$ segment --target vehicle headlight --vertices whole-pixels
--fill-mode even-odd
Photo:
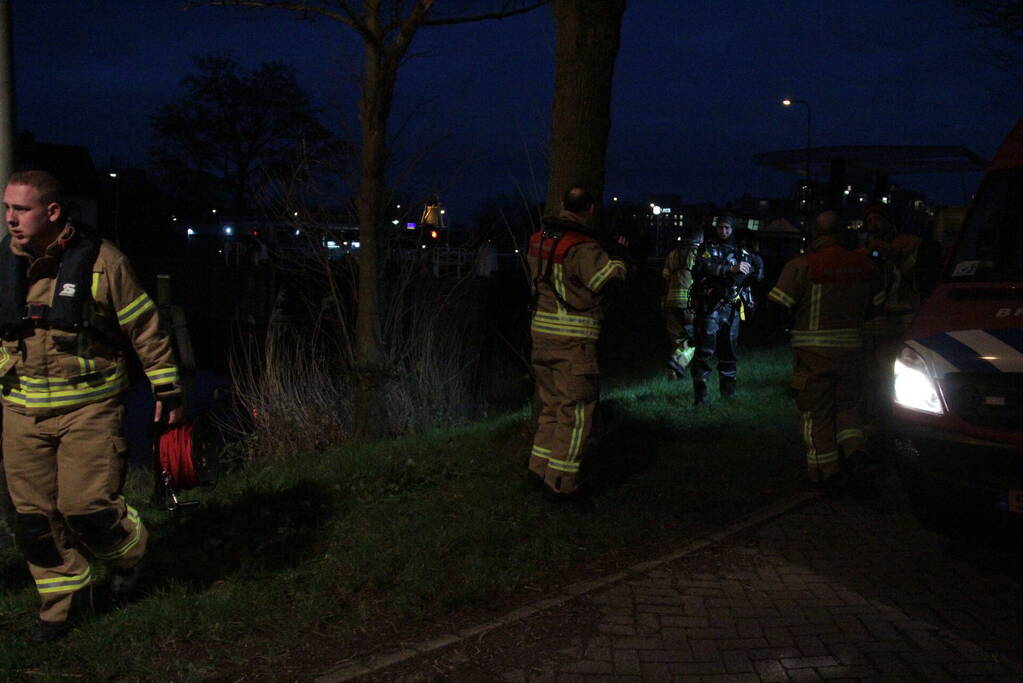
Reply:
[[[936,382],[931,375],[923,358],[916,352],[907,346],[902,349],[894,364],[894,401],[903,407],[923,412],[940,415],[944,413]]]

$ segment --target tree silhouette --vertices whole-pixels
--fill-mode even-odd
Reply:
[[[217,56],[194,57],[196,72],[181,80],[182,91],[177,100],[163,105],[150,119],[154,140],[152,163],[164,181],[182,197],[228,207],[238,215],[246,215],[252,207],[253,200],[265,187],[268,180],[293,169],[297,155],[317,166],[336,170],[346,147],[321,124],[307,94],[299,85],[293,67],[279,62],[264,62],[258,69],[246,70],[230,58]]]
[[[296,12],[305,17],[328,19],[356,33],[363,43],[364,62],[358,111],[361,129],[360,172],[355,200],[361,245],[358,263],[357,311],[355,337],[355,360],[361,371],[355,399],[358,425],[371,432],[378,423],[376,414],[387,407],[375,403],[380,400],[376,384],[389,372],[384,366],[381,344],[380,277],[381,229],[387,195],[386,171],[391,157],[387,141],[388,128],[399,70],[418,31],[425,26],[449,25],[499,19],[523,13],[545,4],[547,0],[496,0],[468,3],[483,10],[460,15],[440,15],[432,12],[435,0],[240,0],[196,0],[187,6],[218,6],[248,8],[274,8]]]

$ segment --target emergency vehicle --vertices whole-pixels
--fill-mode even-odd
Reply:
[[[966,214],[960,235],[947,263],[940,283],[924,302],[904,338],[904,345],[894,365],[891,433],[894,437],[896,460],[916,511],[923,521],[944,528],[964,510],[1000,510],[1023,519],[1023,120],[1019,121],[1002,144]]]

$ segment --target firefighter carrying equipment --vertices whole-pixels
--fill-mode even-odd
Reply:
[[[723,396],[734,395],[737,375],[738,338],[741,322],[751,314],[754,301],[749,283],[763,279],[764,267],[761,257],[738,246],[731,236],[726,240],[715,239],[700,246],[695,263],[690,301],[695,313],[696,351],[690,367],[694,385],[694,396],[706,395],[705,383],[712,371],[710,363],[712,358],[717,357],[717,372]],[[750,263],[751,273],[732,272],[731,268],[741,262]]]
[[[12,286],[1,292],[4,330],[0,346],[0,386],[3,402],[3,453],[9,491],[18,516],[21,537],[35,545],[27,561],[41,599],[40,618],[51,623],[66,620],[74,594],[93,581],[88,556],[104,561],[113,569],[130,569],[145,553],[147,534],[138,514],[121,495],[128,446],[121,436],[123,409],[118,395],[129,386],[125,354],[130,345],[138,356],[155,395],[170,410],[180,403],[181,391],[169,339],[160,329],[155,305],[137,281],[124,255],[106,240],[98,243],[81,235],[69,221],[58,238],[37,258],[7,238],[0,245],[0,277]],[[50,566],[54,556],[46,547],[60,556],[59,566]],[[36,514],[47,521],[42,529]]]

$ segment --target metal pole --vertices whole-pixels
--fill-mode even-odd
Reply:
[[[806,164],[807,162],[806,171],[807,179],[810,180],[811,168],[811,150],[812,146],[811,141],[811,108],[809,103],[805,101],[801,102],[806,106],[807,112],[807,124],[806,147]]]
[[[6,183],[14,168],[14,118],[15,114],[14,101],[15,92],[14,87],[13,56],[11,37],[11,2],[7,0],[0,0],[0,183]],[[0,220],[0,238],[7,233],[7,225]]]

